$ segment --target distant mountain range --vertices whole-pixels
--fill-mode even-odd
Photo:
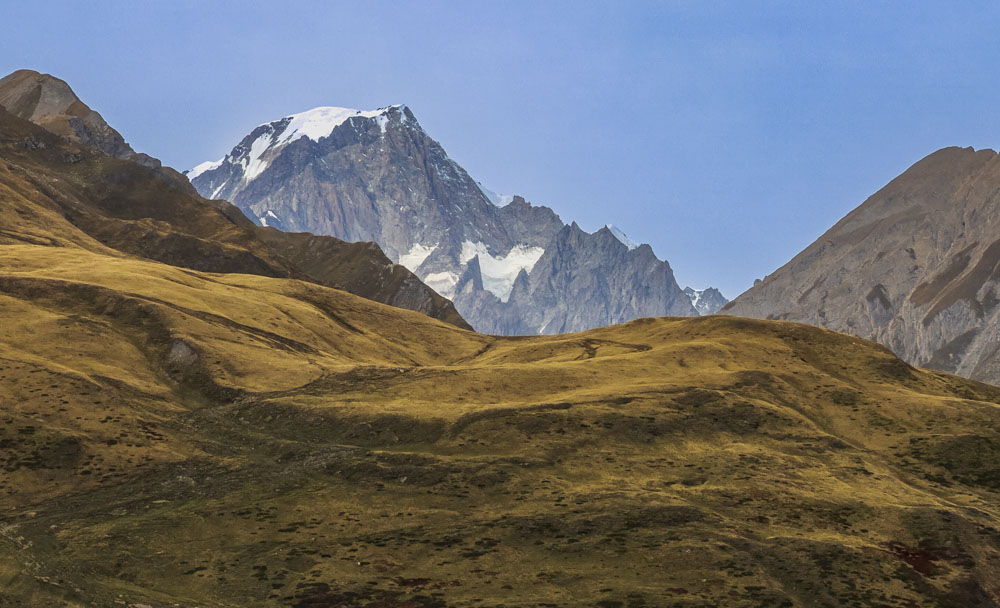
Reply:
[[[422,129],[410,108],[400,105],[367,111],[324,106],[255,127],[221,160],[200,164],[186,174],[202,196],[229,200],[259,224],[290,231],[307,231],[353,241],[375,241],[392,259],[412,270],[429,286],[454,301],[459,312],[479,331],[507,334],[558,333],[617,323],[645,316],[696,316],[698,312],[676,282],[669,264],[656,258],[648,245],[638,246],[612,225],[590,235],[573,223],[567,226],[550,208],[532,205],[519,196],[500,196],[482,187]]]
[[[806,322],[877,340],[911,363],[1000,384],[1000,258],[1000,157],[992,150],[945,148],[925,157],[864,202],[793,259],[722,309],[727,314]]]

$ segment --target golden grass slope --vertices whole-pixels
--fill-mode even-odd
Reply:
[[[996,606],[1000,595],[1000,389],[908,366],[874,343],[804,325],[723,317],[647,319],[572,335],[516,338],[482,336],[420,315],[298,280],[198,272],[84,248],[11,244],[0,248],[0,606],[600,606]]]

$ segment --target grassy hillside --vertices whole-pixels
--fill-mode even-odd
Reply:
[[[729,318],[648,319],[579,334],[524,338],[490,337],[304,281],[239,274],[211,274],[133,258],[93,247],[8,244],[0,253],[0,606],[351,606],[396,607],[449,606],[997,606],[1000,589],[1000,389],[908,366],[872,342],[797,324]]]

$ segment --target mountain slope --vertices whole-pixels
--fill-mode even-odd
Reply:
[[[406,309],[415,310],[465,329],[472,329],[458,313],[452,303],[429,288],[406,268],[389,260],[376,244],[369,242],[348,243],[332,237],[301,233],[289,233],[266,227],[255,227],[255,236],[309,277],[312,281],[322,285],[336,287],[372,300]]]
[[[519,196],[502,198],[483,189],[424,132],[409,107],[393,106],[369,112],[324,106],[256,127],[220,161],[204,163],[186,174],[205,197],[229,199],[258,223],[288,231],[305,230],[348,240],[375,241],[394,260],[406,266],[440,294],[454,299],[461,314],[480,331],[536,334],[540,332],[571,331],[630,320],[646,311],[650,314],[696,314],[668,271],[636,279],[637,284],[667,283],[645,292],[632,292],[628,281],[618,282],[625,290],[604,289],[590,295],[592,314],[570,314],[558,323],[551,322],[555,311],[580,307],[577,296],[588,288],[587,279],[574,285],[569,273],[555,280],[567,286],[561,291],[532,290],[516,305],[508,305],[517,277],[522,271],[531,277],[536,264],[557,242],[566,226],[550,208],[533,206]],[[599,238],[587,240],[595,248],[579,250],[591,267],[591,275],[607,286],[617,282],[612,274],[623,270],[621,259],[602,259]],[[660,266],[638,259],[624,271],[629,277]],[[557,262],[557,268],[572,265],[566,260]]]
[[[910,362],[1000,384],[1000,310],[996,307],[1000,275],[1000,243],[996,224],[1000,221],[1000,159],[993,150],[946,148],[924,158],[858,207],[796,257],[722,309],[729,314],[795,320],[817,324],[877,340]]]
[[[0,480],[0,603],[7,605],[287,606],[618,605],[809,606],[879,605],[994,606],[1000,599],[1000,483],[1000,391],[950,375],[912,369],[875,344],[801,324],[720,317],[644,320],[574,335],[504,338],[477,335],[420,315],[306,282],[242,274],[205,273],[79,248],[19,244],[0,246],[0,373],[4,475]]]
[[[155,170],[173,185],[186,191],[191,191],[189,185],[182,175],[168,167],[163,167],[159,160],[145,154],[135,152],[119,133],[104,121],[102,116],[80,100],[65,81],[33,70],[18,70],[0,80],[0,105],[13,115],[32,122],[52,132],[114,157],[133,161]]]
[[[0,242],[25,242],[63,244],[68,241],[95,251],[106,248],[183,267],[214,272],[238,272],[309,280],[416,310],[468,328],[450,302],[430,290],[404,268],[391,263],[377,248],[344,244],[329,237],[318,237],[306,243],[294,235],[267,236],[227,203],[205,201],[184,180],[185,188],[178,188],[159,170],[115,158],[57,135],[14,116],[0,107],[0,152],[5,163],[0,168],[0,186],[6,194],[0,217]],[[312,247],[312,251],[298,251],[303,247]]]

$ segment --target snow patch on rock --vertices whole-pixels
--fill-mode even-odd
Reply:
[[[509,298],[515,280],[522,269],[529,273],[540,258],[544,253],[544,249],[540,247],[530,247],[526,245],[518,245],[512,248],[507,254],[496,257],[490,254],[485,244],[480,242],[476,243],[467,240],[463,242],[459,261],[464,265],[478,256],[484,289],[492,292],[504,302]]]
[[[450,298],[453,294],[454,288],[458,280],[458,275],[452,272],[446,271],[428,274],[423,278],[423,282],[439,294]]]
[[[399,256],[398,263],[402,265],[412,272],[415,272],[420,265],[425,261],[438,246],[438,243],[428,246],[417,243],[416,242],[407,253]]]
[[[271,146],[272,142],[272,132],[265,132],[254,141],[246,157],[240,161],[244,171],[244,177],[246,181],[251,181],[263,172],[267,168],[268,163],[260,158]]]
[[[513,201],[514,195],[499,194],[487,188],[480,182],[476,182],[477,185],[489,202],[496,206],[501,207],[505,206]]]
[[[206,161],[185,172],[185,176],[189,179],[189,181],[194,179],[203,173],[213,170],[221,166],[227,157],[224,157],[216,161]]]
[[[379,126],[383,129],[388,119],[384,116],[390,109],[403,107],[399,105],[394,105],[375,110],[365,111],[354,109],[338,107],[319,107],[297,114],[286,117],[290,121],[275,143],[281,145],[305,137],[318,142],[321,138],[328,137],[336,127],[354,117],[373,118],[378,121]]]

